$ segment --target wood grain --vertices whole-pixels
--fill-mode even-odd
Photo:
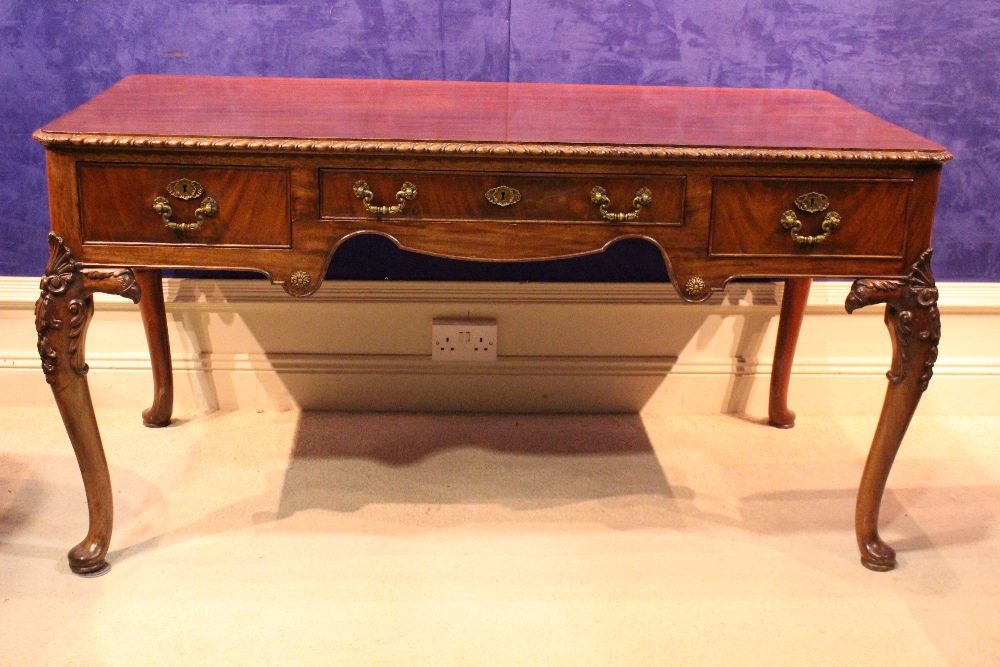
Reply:
[[[863,255],[901,258],[907,225],[905,213],[913,182],[907,179],[815,179],[716,178],[713,191],[711,250],[713,256],[738,255],[770,256],[781,255],[794,257]],[[820,235],[825,212],[804,212],[795,207],[796,198],[812,191],[829,196],[829,211],[837,211],[843,220],[824,242],[815,245],[797,244],[780,222],[784,211],[793,210],[803,225],[801,235]]]
[[[81,201],[81,224],[84,241],[131,243],[140,242],[175,244],[290,246],[290,190],[288,171],[283,169],[249,169],[236,164],[227,168],[210,168],[199,166],[174,166],[83,164],[77,166]],[[197,231],[179,232],[168,228],[153,208],[153,200],[159,196],[167,198],[174,213],[171,220],[189,224],[196,221],[195,211],[205,195],[218,201],[219,210],[215,216],[205,218],[203,227]],[[206,188],[203,196],[187,201],[171,197],[166,190],[168,184],[182,178],[194,180]]]

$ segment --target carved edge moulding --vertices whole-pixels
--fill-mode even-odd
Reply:
[[[577,144],[470,143],[423,141],[371,141],[312,139],[266,139],[246,137],[195,137],[56,133],[37,130],[32,137],[45,146],[62,147],[140,148],[147,149],[202,149],[232,151],[260,151],[322,153],[454,154],[459,155],[528,156],[673,159],[745,159],[752,160],[884,162],[921,162],[946,163],[954,157],[947,151],[912,151],[902,150],[880,151],[818,149],[802,150],[749,148],[618,146]]]

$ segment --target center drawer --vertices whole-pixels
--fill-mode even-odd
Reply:
[[[496,221],[562,223],[609,223],[601,211],[602,200],[595,204],[592,194],[595,188],[602,188],[606,194],[608,214],[636,212],[635,200],[643,189],[649,190],[649,201],[640,207],[634,220],[627,220],[628,224],[682,225],[684,210],[685,178],[681,176],[647,175],[518,174],[498,173],[463,173],[428,171],[374,171],[325,169],[320,173],[321,215],[325,218],[443,222],[460,221]],[[400,212],[382,213],[366,210],[365,203],[355,192],[355,186],[362,180],[372,194],[370,207],[398,206],[397,193],[401,193],[405,182],[412,184],[416,192],[413,198],[401,197],[404,203]]]

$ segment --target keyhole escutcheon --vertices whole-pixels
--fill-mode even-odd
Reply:
[[[168,193],[174,197],[183,200],[190,200],[200,197],[205,191],[204,187],[199,183],[190,179],[183,178],[172,182],[167,187]]]
[[[496,187],[492,188],[487,191],[485,196],[488,201],[493,204],[502,207],[507,207],[515,204],[521,199],[521,195],[519,191],[506,185]]]
[[[799,196],[795,201],[795,206],[800,210],[804,212],[813,213],[824,211],[829,207],[830,201],[827,196],[816,192],[811,192]]]

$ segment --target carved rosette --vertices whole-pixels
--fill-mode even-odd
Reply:
[[[38,338],[37,345],[46,379],[51,384],[57,384],[60,369],[84,376],[88,369],[84,360],[84,347],[85,333],[93,311],[92,293],[103,292],[123,296],[137,303],[140,297],[140,290],[130,269],[81,269],[62,238],[50,232],[48,239],[50,247],[50,259],[40,284],[41,294],[36,304],[35,321]]]
[[[883,303],[887,305],[885,319],[893,336],[894,354],[892,367],[887,374],[888,380],[894,384],[900,384],[915,370],[920,372],[917,382],[921,392],[925,390],[933,374],[933,366],[937,358],[941,332],[940,315],[937,307],[938,295],[930,265],[933,250],[926,250],[904,280],[863,279],[855,281],[845,304],[848,313],[865,306]],[[912,368],[914,362],[918,362],[914,355],[918,346],[920,350],[919,368]]]
[[[295,271],[290,277],[290,285],[293,291],[300,294],[308,291],[311,285],[311,279],[309,274],[304,271]]]
[[[688,279],[684,286],[684,292],[688,295],[693,297],[701,295],[707,287],[706,282],[701,278],[696,276]]]

